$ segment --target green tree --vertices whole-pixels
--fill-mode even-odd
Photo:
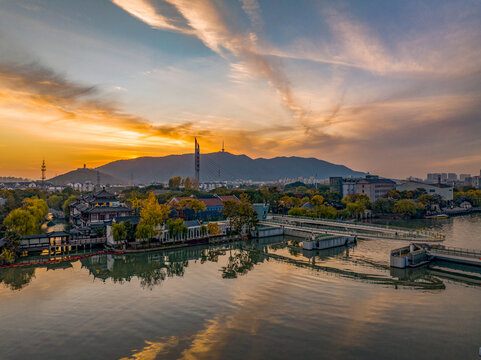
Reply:
[[[254,230],[257,225],[258,221],[257,214],[249,200],[248,196],[245,194],[240,195],[240,202],[237,207],[237,215],[234,219],[233,225],[235,233],[240,233],[245,229],[248,235],[251,231]]]
[[[398,214],[404,217],[410,217],[416,215],[417,206],[415,202],[411,199],[401,199],[396,202],[393,207],[392,210],[393,213]]]
[[[0,259],[3,264],[11,264],[15,262],[16,256],[15,252],[13,250],[5,248],[3,248],[0,257]]]
[[[178,190],[180,187],[182,180],[180,176],[175,176],[177,177],[170,178],[169,181],[169,188],[173,190]]]
[[[34,216],[35,220],[39,223],[45,218],[48,212],[48,206],[46,201],[42,199],[34,198],[28,198],[24,199],[25,203],[24,208]]]
[[[296,193],[301,194],[305,194],[308,190],[309,189],[305,186],[298,186],[296,189]]]
[[[176,218],[178,219],[168,219],[167,224],[167,228],[169,232],[169,236],[170,238],[174,238],[180,236],[186,235],[188,229],[185,225],[184,220],[180,218]]]
[[[401,199],[401,195],[399,191],[393,189],[388,192],[387,197],[392,200],[396,201]]]
[[[77,196],[75,195],[70,195],[64,202],[62,206],[62,208],[64,212],[65,218],[68,219],[70,218],[70,205],[76,201],[77,200]]]
[[[481,206],[481,191],[479,190],[473,190],[471,189],[465,193],[466,196],[474,206],[478,207]]]
[[[307,213],[306,209],[297,207],[294,207],[288,211],[288,215],[295,216],[306,216],[307,214]]]
[[[136,238],[140,240],[142,242],[150,241],[151,238],[155,237],[156,233],[155,229],[154,228],[151,224],[144,223],[140,223],[137,225],[136,232]]]
[[[194,186],[192,180],[188,177],[187,177],[183,180],[184,184],[184,188],[186,191],[193,190],[194,190]]]
[[[126,237],[127,241],[135,241],[135,232],[136,228],[135,227],[131,222],[130,220],[126,220],[124,223],[127,235]]]
[[[127,230],[127,229],[124,222],[119,222],[121,223],[112,223],[112,235],[114,239],[114,241],[118,243],[126,240],[128,235]]]
[[[135,190],[134,190],[129,193],[129,194],[126,200],[126,201],[134,211],[134,215],[138,215],[140,210],[142,206],[142,202],[144,197],[139,191]]]
[[[380,213],[390,213],[391,211],[391,204],[389,200],[384,198],[379,198],[373,203],[372,207],[373,211],[379,214]]]
[[[316,208],[316,213],[317,217],[321,218],[334,219],[338,217],[338,213],[336,209],[331,206],[328,206],[322,205]]]
[[[434,199],[431,195],[425,194],[421,194],[417,199],[420,203],[424,205],[425,207],[435,203],[434,200]]]
[[[355,201],[357,202],[351,202],[347,204],[346,208],[350,216],[359,216],[365,213],[366,207],[363,202],[359,202]]]
[[[38,234],[39,229],[39,225],[37,220],[30,211],[23,209],[19,208],[10,212],[3,222],[4,225],[7,229],[7,231],[13,231],[17,233],[21,236]]]
[[[48,207],[52,209],[58,210],[62,210],[62,206],[64,199],[64,197],[60,195],[56,194],[52,194],[54,195],[49,196],[47,200]]]
[[[237,207],[238,209],[238,204],[236,201],[232,200],[224,200],[223,203],[223,208],[222,213],[224,217],[228,220],[229,224],[229,227],[232,231],[234,219],[238,216],[238,212]]]

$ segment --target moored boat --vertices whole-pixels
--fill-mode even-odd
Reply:
[[[425,218],[430,219],[439,220],[448,219],[449,217],[449,215],[445,214],[438,214],[434,215],[429,215],[425,216]]]

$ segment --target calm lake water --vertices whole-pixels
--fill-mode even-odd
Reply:
[[[286,239],[278,238],[214,247],[195,247],[138,255],[121,256],[101,255],[66,264],[44,267],[0,270],[0,359],[347,359],[477,359],[481,340],[481,274],[477,269],[435,264],[430,268],[402,271],[389,269],[389,251],[404,244],[399,242],[363,241],[348,249],[344,247],[328,251],[306,252],[286,244]],[[435,221],[406,222],[397,225],[434,228],[447,234],[446,245],[481,249],[481,215]]]

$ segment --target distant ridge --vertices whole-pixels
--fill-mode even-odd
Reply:
[[[69,183],[84,183],[88,181],[94,184],[98,183],[97,182],[97,170],[86,168],[79,168],[76,170],[74,170],[47,180],[49,182],[55,185],[66,185]],[[111,185],[116,185],[127,184],[127,182],[121,179],[118,179],[108,174],[99,171],[99,179],[101,184],[104,185],[108,184]]]
[[[243,180],[264,181],[274,181],[285,178],[294,178],[301,177],[308,178],[312,176],[323,179],[333,176],[361,176],[365,173],[352,170],[345,166],[334,164],[314,158],[292,157],[278,157],[270,159],[259,158],[253,159],[245,155],[236,155],[226,152],[214,152],[216,153],[201,154],[200,163],[200,176],[201,182],[212,181],[226,181]],[[184,154],[182,155],[170,155],[162,157],[142,157],[134,159],[115,161],[96,168],[103,173],[127,182],[132,180],[137,184],[141,183],[146,184],[154,182],[165,182],[173,176],[190,177],[194,176],[194,154]]]

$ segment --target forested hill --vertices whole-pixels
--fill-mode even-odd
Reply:
[[[218,152],[214,153],[201,154],[200,161],[200,174],[201,182],[222,180],[221,181],[245,180],[264,181],[273,181],[285,178],[309,177],[313,176],[317,178],[327,178],[331,176],[360,176],[365,173],[352,170],[345,166],[333,164],[319,159],[298,157],[278,157],[270,159],[259,158],[253,159],[245,155],[236,155],[226,152]],[[182,155],[172,155],[161,157],[142,157],[134,159],[113,161],[96,169],[100,172],[129,183],[133,179],[134,183],[166,182],[170,178],[175,176],[188,177],[194,176],[194,154],[184,154]]]
[[[79,168],[79,169],[68,172],[50,179],[47,181],[56,185],[66,185],[69,183],[84,183],[88,181],[94,184],[98,183],[97,182],[97,171],[99,178],[101,184],[118,185],[127,184],[127,181],[112,176],[96,170],[87,168]]]

